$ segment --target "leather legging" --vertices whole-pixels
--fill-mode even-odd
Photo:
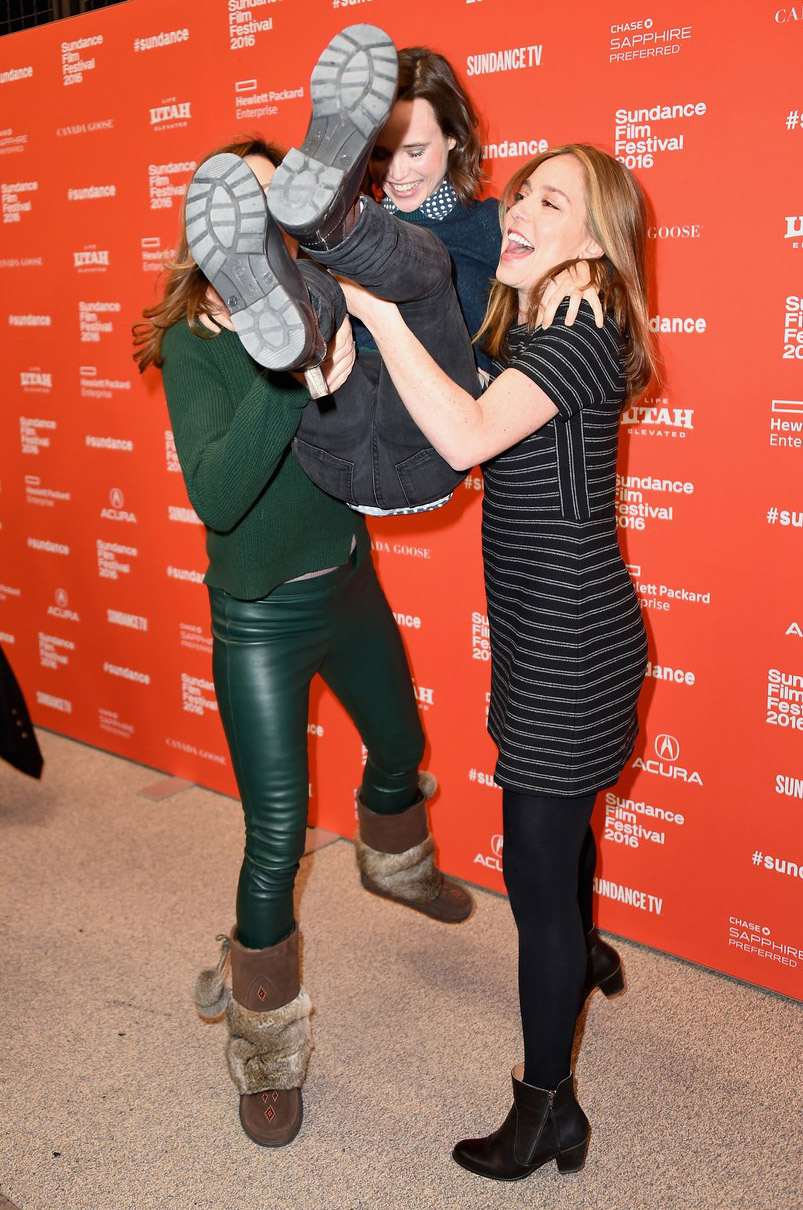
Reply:
[[[369,560],[356,568],[352,562],[324,575],[281,585],[264,599],[244,602],[214,587],[209,590],[212,616],[214,684],[245,816],[245,852],[238,885],[236,913],[238,937],[250,949],[277,944],[293,926],[293,885],[305,844],[309,786],[307,736],[310,682],[318,672],[346,708],[358,729],[368,753],[361,788],[362,801],[374,812],[397,813],[412,804],[417,794],[417,772],[425,744],[400,632]]]

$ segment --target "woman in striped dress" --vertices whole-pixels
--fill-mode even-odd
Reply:
[[[520,1180],[553,1157],[563,1172],[583,1166],[589,1125],[575,1097],[570,1061],[578,1006],[599,977],[588,983],[583,925],[595,859],[589,824],[597,792],[615,782],[632,750],[637,729],[636,706],[645,671],[646,641],[639,605],[619,550],[615,514],[616,451],[621,407],[644,391],[652,372],[644,271],[645,206],[638,185],[620,162],[593,147],[576,144],[550,149],[521,168],[503,193],[501,256],[481,337],[494,360],[493,382],[480,400],[474,400],[438,369],[406,327],[394,306],[346,285],[348,308],[368,325],[407,409],[437,450],[455,469],[484,464],[483,551],[491,633],[492,683],[489,730],[499,749],[496,779],[503,789],[504,876],[519,934],[519,983],[525,1063],[513,1070],[514,1105],[502,1126],[490,1136],[458,1142],[453,1157],[470,1171],[499,1180]],[[544,327],[545,290],[558,272],[583,258],[590,264],[607,312],[601,329],[595,325],[590,307],[583,302],[573,324]],[[622,987],[618,965],[608,976],[607,992]],[[565,319],[566,301],[556,315]]]

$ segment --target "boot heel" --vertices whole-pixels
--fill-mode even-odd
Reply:
[[[600,990],[602,990],[605,996],[609,998],[623,992],[625,986],[623,972],[621,964],[617,969],[599,983]]]
[[[558,1169],[561,1173],[568,1173],[580,1171],[584,1166],[588,1143],[588,1137],[583,1142],[558,1153],[555,1157],[555,1161]]]

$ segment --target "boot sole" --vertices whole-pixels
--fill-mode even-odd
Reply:
[[[446,916],[432,911],[430,905],[436,904],[439,900],[421,901],[415,901],[394,895],[382,889],[365,875],[361,875],[362,886],[371,893],[382,898],[419,912],[442,923],[451,924],[463,923],[474,911],[474,902],[469,898],[469,906],[464,915],[456,916]]]
[[[196,263],[228,307],[236,333],[252,358],[264,367],[279,371],[304,362],[316,341],[293,293],[299,288],[287,279],[298,272],[285,249],[288,265],[270,263],[267,252],[269,216],[265,195],[255,175],[240,157],[228,152],[211,158],[198,169],[188,189],[186,203],[186,229],[189,246]],[[282,259],[281,252],[274,249],[274,262]]]
[[[377,27],[362,24],[352,26],[335,36],[321,55],[311,77],[310,91],[312,112],[309,128],[300,149],[290,149],[271,181],[269,208],[276,222],[289,233],[303,236],[321,225],[337,206],[345,180],[368,155],[378,133],[387,120],[395,98],[398,73],[396,49],[390,37]],[[361,182],[356,181],[355,197]]]

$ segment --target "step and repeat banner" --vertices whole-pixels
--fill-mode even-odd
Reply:
[[[139,377],[131,358],[130,327],[158,294],[160,269],[175,244],[180,200],[197,162],[209,149],[249,130],[291,146],[307,129],[309,74],[320,50],[337,30],[357,20],[382,25],[400,45],[427,44],[452,59],[480,114],[490,195],[527,159],[555,142],[588,141],[612,151],[633,170],[648,195],[652,326],[661,346],[663,381],[622,415],[617,507],[622,545],[649,631],[650,657],[637,749],[619,784],[599,797],[598,919],[611,931],[788,995],[803,997],[803,474],[803,117],[799,108],[803,7],[777,0],[567,0],[559,5],[522,5],[509,0],[151,0],[131,0],[110,9],[0,39],[0,338],[2,345],[0,636],[38,725],[236,796],[212,683],[203,529],[185,494],[157,370]],[[441,782],[431,815],[445,870],[501,892],[501,791],[493,785],[494,749],[486,734],[490,653],[479,544],[482,475],[475,469],[444,509],[428,515],[371,522],[375,558],[409,652],[429,748],[426,760]],[[311,821],[349,835],[364,752],[340,705],[319,686],[314,692],[309,726]]]

